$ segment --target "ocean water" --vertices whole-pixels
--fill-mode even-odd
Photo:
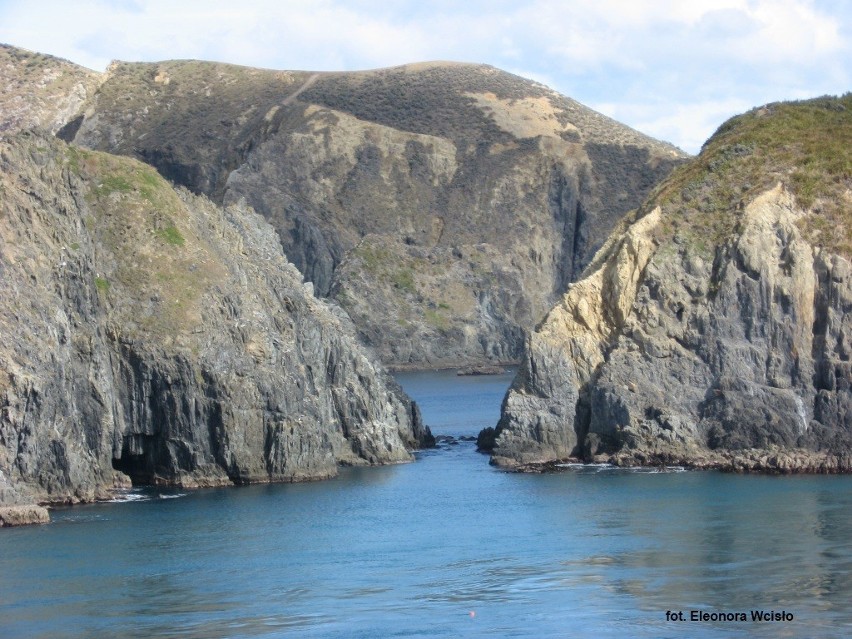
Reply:
[[[852,478],[738,476],[704,472],[646,472],[577,466],[553,475],[515,475],[493,469],[470,441],[462,441],[418,454],[416,463],[369,469],[349,469],[329,482],[188,491],[134,490],[131,501],[52,510],[51,525],[0,531],[0,638],[200,637],[241,637],[650,637],[852,637]],[[421,404],[425,419],[438,435],[467,436],[495,423],[509,376],[461,378],[445,373],[400,373],[400,382]],[[690,620],[691,611],[748,615],[748,620]],[[780,621],[751,621],[752,610],[778,613]]]

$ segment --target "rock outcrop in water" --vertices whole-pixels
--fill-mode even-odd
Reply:
[[[522,468],[569,458],[625,464],[670,464],[779,472],[848,472],[852,466],[852,231],[849,217],[852,210],[852,95],[800,103],[769,105],[727,122],[707,144],[698,158],[679,170],[612,236],[587,269],[530,337],[524,362],[505,399],[497,432],[482,433],[480,445],[493,448],[495,463]]]
[[[150,64],[114,63],[97,90],[59,135],[89,148],[136,157],[155,166],[169,180],[225,204],[245,201],[275,226],[286,254],[322,296],[330,296],[349,312],[361,336],[388,365],[421,367],[474,365],[518,360],[522,351],[524,331],[531,329],[591,258],[616,222],[685,157],[677,149],[644,136],[534,82],[483,65],[430,63],[360,73],[317,73],[264,70],[195,61],[176,61]]]
[[[49,523],[49,513],[45,507],[33,504],[26,505],[4,506],[0,507],[0,527],[8,527],[26,525]]]
[[[272,227],[242,204],[222,209],[203,197],[172,187],[149,166],[132,159],[76,148],[45,134],[21,132],[0,142],[0,506],[95,500],[133,482],[193,486],[316,479],[334,475],[339,464],[383,464],[411,460],[410,450],[432,440],[415,407],[392,379],[357,343],[346,313],[315,298],[297,270],[285,258]],[[10,521],[23,511],[12,509]]]

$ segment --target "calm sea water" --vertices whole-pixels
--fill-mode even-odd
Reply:
[[[338,479],[320,483],[203,490],[190,492],[139,490],[134,503],[100,504],[53,511],[51,525],[0,531],[0,637],[171,637],[202,638],[235,637],[852,637],[852,477],[747,477],[708,473],[648,473],[588,467],[542,476],[506,474],[491,467],[470,441],[420,453],[415,464],[345,471]],[[442,373],[400,373],[400,382],[421,404],[425,418],[437,434],[474,435],[483,426],[495,424],[509,376],[465,379]],[[747,613],[754,609],[792,613],[793,621],[769,622],[689,621],[691,611]],[[683,612],[686,621],[666,621],[666,612]]]

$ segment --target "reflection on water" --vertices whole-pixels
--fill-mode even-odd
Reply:
[[[54,510],[51,526],[0,531],[0,637],[13,637],[567,637],[836,637],[852,635],[852,482],[849,477],[747,477],[709,473],[648,473],[571,467],[555,475],[514,475],[492,468],[469,440],[419,454],[417,463],[374,469],[347,469],[330,482],[193,491],[178,499],[160,499],[160,491],[139,491],[144,500]],[[508,379],[409,374],[402,382],[421,403],[426,421],[440,434],[464,436],[492,423]],[[755,608],[793,612],[794,623],[666,623],[666,610],[747,611]],[[472,394],[490,407],[483,418],[458,389],[471,379]]]
[[[495,426],[500,416],[500,406],[504,395],[514,376],[514,369],[506,369],[506,373],[499,375],[471,376],[458,376],[452,371],[398,372],[395,376],[406,391],[421,407],[424,420],[435,435],[476,436],[481,429],[490,426]]]

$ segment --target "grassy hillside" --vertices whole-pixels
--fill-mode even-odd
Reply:
[[[848,257],[852,256],[852,92],[839,97],[823,97],[804,101],[776,103],[757,108],[726,121],[705,144],[699,157],[676,170],[669,179],[659,186],[643,209],[648,210],[660,204],[667,214],[663,233],[692,236],[696,241],[719,243],[735,231],[742,204],[758,193],[780,182],[795,195],[799,205],[810,213],[799,221],[800,229],[811,243]]]
[[[301,94],[300,99],[352,114],[359,118],[409,132],[445,137],[458,143],[485,146],[496,143],[510,143],[514,138],[507,129],[517,128],[517,122],[506,126],[506,120],[519,117],[534,118],[542,114],[536,111],[535,101],[546,100],[551,104],[547,108],[560,127],[559,136],[567,141],[580,142],[579,130],[587,141],[606,144],[635,144],[652,147],[663,153],[683,154],[669,145],[651,139],[586,107],[570,98],[558,94],[546,86],[487,65],[440,62],[429,62],[363,72],[322,74]]]
[[[199,238],[189,218],[189,212],[170,184],[151,167],[135,160],[69,146],[64,149],[66,165],[85,187],[85,197],[90,214],[84,220],[89,237],[94,238],[99,267],[95,282],[100,298],[110,307],[126,315],[126,329],[137,327],[164,338],[190,332],[200,324],[202,311],[200,301],[204,292],[224,278],[224,270],[205,241]],[[71,245],[71,251],[81,250],[79,245]]]

